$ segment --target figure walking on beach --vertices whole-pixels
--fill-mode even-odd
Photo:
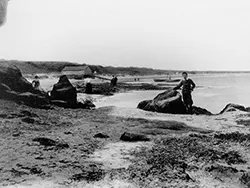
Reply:
[[[193,113],[192,107],[193,103],[192,96],[191,94],[194,89],[196,86],[194,82],[192,82],[194,81],[188,78],[188,74],[187,72],[183,72],[182,75],[183,76],[183,80],[175,87],[174,86],[174,90],[177,90],[181,88],[182,86],[182,94],[184,103],[186,107],[188,113],[191,114]]]

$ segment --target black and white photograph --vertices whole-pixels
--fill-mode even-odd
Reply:
[[[0,0],[0,188],[250,188],[250,0]]]

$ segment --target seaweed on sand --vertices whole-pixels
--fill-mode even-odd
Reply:
[[[143,187],[149,183],[156,182],[160,184],[184,182],[188,183],[192,182],[194,183],[195,181],[189,174],[190,171],[194,171],[201,170],[204,164],[212,164],[217,162],[224,163],[227,165],[236,164],[244,164],[245,162],[239,153],[235,151],[224,150],[223,147],[214,144],[217,140],[212,140],[212,137],[193,137],[186,136],[182,137],[170,137],[158,140],[154,146],[150,149],[145,148],[138,152],[138,151],[133,153],[135,157],[134,162],[127,170],[126,178],[137,183]]]

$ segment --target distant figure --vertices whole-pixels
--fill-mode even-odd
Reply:
[[[32,85],[35,89],[40,90],[41,90],[40,81],[39,82],[39,77],[36,75],[34,80],[32,81]]]
[[[172,89],[176,90],[180,89],[182,86],[182,94],[184,103],[187,109],[188,113],[192,114],[193,112],[192,107],[193,103],[192,96],[191,94],[194,89],[196,86],[194,82],[190,79],[188,78],[188,74],[187,72],[183,72],[182,74],[183,78],[183,80],[175,87]]]
[[[113,87],[117,86],[118,78],[117,77],[113,75],[113,78],[111,80],[111,87]]]
[[[88,94],[92,94],[93,92],[92,84],[90,79],[88,78],[86,79],[85,80],[85,93]]]

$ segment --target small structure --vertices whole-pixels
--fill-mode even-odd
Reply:
[[[94,77],[94,76],[93,72],[89,66],[83,65],[79,65],[81,66],[67,66],[62,70],[62,74],[68,76],[70,78],[77,78],[81,79],[83,78]]]

